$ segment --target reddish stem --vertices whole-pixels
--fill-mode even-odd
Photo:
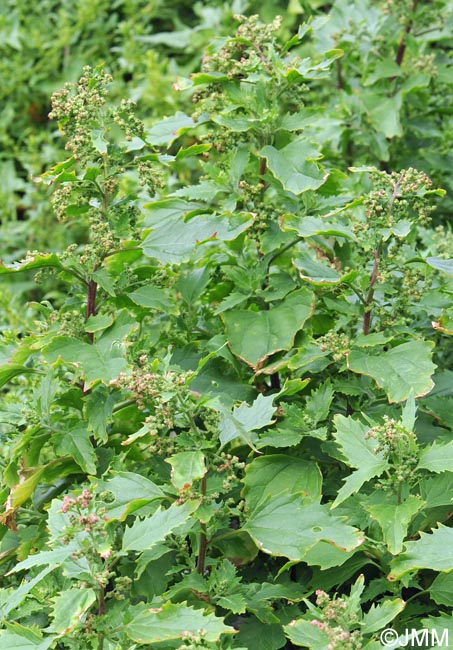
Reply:
[[[407,44],[406,39],[411,30],[413,25],[411,20],[406,26],[399,43],[397,52],[395,62],[400,67],[403,61],[406,49]]]
[[[202,575],[204,574],[205,566],[206,555],[208,543],[206,535],[206,531],[205,526],[201,523],[201,530],[199,542],[199,551],[197,561],[197,572]],[[201,480],[201,493],[204,497],[206,494],[206,473]]]
[[[97,284],[94,280],[90,280],[88,287],[87,301],[86,312],[86,322],[92,316],[96,314],[96,300]],[[94,337],[93,333],[88,333],[88,338],[92,344]]]

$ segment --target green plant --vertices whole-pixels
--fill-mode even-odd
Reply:
[[[41,185],[49,185],[59,229],[77,228],[76,240],[60,252],[31,252],[19,263],[0,265],[0,274],[14,280],[36,271],[38,283],[20,327],[7,312],[1,348],[3,478],[0,559],[5,568],[5,587],[0,590],[0,648],[219,648],[304,647],[320,650],[379,648],[382,628],[451,628],[451,498],[453,447],[451,440],[451,261],[448,257],[448,230],[430,225],[445,194],[423,169],[389,167],[393,136],[368,123],[351,149],[349,128],[319,107],[333,79],[342,78],[341,102],[354,84],[346,36],[336,41],[344,47],[319,51],[315,19],[285,41],[280,38],[281,20],[263,24],[257,16],[236,16],[236,33],[211,40],[199,71],[175,81],[181,104],[195,108],[145,126],[132,100],[108,98],[115,87],[103,67],[86,67],[80,80],[53,95],[51,116],[58,121],[70,156],[40,176]],[[379,12],[378,29],[387,28],[388,3]],[[326,132],[336,122],[339,140],[330,142]],[[330,12],[335,23],[345,3],[337,2]],[[350,106],[354,120],[364,115]]]

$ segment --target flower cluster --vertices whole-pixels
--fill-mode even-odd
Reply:
[[[112,228],[110,224],[104,217],[103,213],[98,208],[92,208],[89,214],[91,242],[85,246],[83,251],[79,259],[80,263],[95,270],[105,258],[115,250],[119,248],[120,240]]]
[[[429,197],[429,192],[432,187],[432,182],[424,172],[420,172],[413,168],[409,168],[400,172],[388,173],[376,170],[371,172],[374,188],[364,199],[363,204],[365,208],[365,221],[353,224],[356,233],[369,234],[373,240],[370,246],[375,247],[377,243],[383,236],[385,240],[389,237],[385,230],[390,231],[403,221],[412,222],[416,221],[420,225],[426,225],[429,221],[429,216],[435,207]]]
[[[366,439],[375,439],[378,443],[374,448],[374,454],[381,453],[390,465],[387,479],[382,479],[380,483],[382,487],[398,488],[403,482],[413,483],[416,479],[414,475],[414,471],[419,459],[418,448],[415,433],[406,429],[398,422],[386,415],[385,414],[383,424],[370,428],[365,435]]]
[[[177,650],[205,650],[213,646],[205,639],[206,635],[206,630],[201,629],[196,632],[186,631],[181,633],[182,644],[178,646]]]
[[[246,465],[244,462],[240,461],[238,457],[224,452],[220,452],[219,456],[213,460],[212,464],[215,468],[216,472],[225,474],[222,485],[222,490],[225,492],[229,492],[240,480],[243,471]]]
[[[130,141],[135,137],[144,137],[144,123],[135,115],[136,105],[131,99],[122,99],[119,107],[113,110],[111,115],[114,122],[124,130],[125,134],[126,140]]]
[[[56,324],[58,326],[60,335],[65,335],[78,337],[83,336],[85,329],[85,317],[78,309],[71,309],[66,311],[59,311],[55,310],[50,313],[49,317],[49,321]]]
[[[327,351],[332,354],[332,357],[335,362],[339,362],[344,360],[351,346],[351,342],[348,336],[344,333],[339,333],[332,330],[317,339],[317,342],[322,351]]]
[[[319,609],[321,615],[319,619],[312,619],[310,623],[325,633],[329,640],[326,650],[360,650],[363,648],[361,634],[358,629],[351,631],[351,628],[358,627],[358,615],[352,611],[347,600],[343,598],[330,599],[329,595],[325,592],[321,590],[316,590],[316,604]]]
[[[202,71],[208,74],[217,73],[222,73],[230,80],[241,80],[246,79],[258,73],[273,78],[276,73],[275,59],[280,50],[277,41],[276,35],[281,25],[282,18],[277,16],[271,24],[261,24],[257,15],[249,16],[237,15],[233,17],[240,23],[233,38],[215,40],[207,49],[202,61]],[[197,119],[203,113],[220,113],[231,100],[224,93],[222,83],[211,83],[201,89],[197,88],[191,100],[198,106],[193,119]],[[227,139],[221,140],[216,135],[215,142],[219,147],[225,148],[229,144]],[[242,135],[230,131],[229,137],[239,141]]]
[[[121,374],[112,384],[131,391],[138,406],[141,410],[151,406],[159,408],[159,417],[160,428],[170,428],[174,426],[173,417],[175,413],[172,402],[182,391],[186,390],[187,381],[193,374],[189,372],[182,372],[168,371],[163,374],[159,374],[148,367],[143,356],[144,365],[134,368],[130,375]]]
[[[244,78],[256,70],[273,74],[271,55],[276,47],[276,34],[281,27],[282,17],[278,16],[269,24],[264,24],[259,21],[259,17],[255,15],[248,17],[236,14],[235,19],[240,22],[234,38],[228,39],[219,49],[215,50],[215,45],[209,49],[203,58],[202,68],[204,72],[223,72],[230,78]]]
[[[73,188],[72,184],[63,184],[55,189],[50,199],[54,212],[58,220],[61,221],[65,220],[67,215],[66,211],[70,204],[82,204],[83,198],[79,195],[78,199],[74,197]]]
[[[75,159],[85,162],[98,153],[93,143],[93,130],[97,125],[100,112],[106,103],[107,87],[112,80],[111,75],[105,73],[102,67],[92,68],[85,65],[82,75],[77,83],[66,83],[63,89],[53,94],[52,99],[52,109],[49,115],[49,119],[55,119],[59,121],[61,131],[68,137],[66,149],[71,151]]]
[[[68,544],[78,532],[83,531],[90,534],[90,539],[93,539],[93,535],[104,539],[108,534],[104,531],[105,512],[105,508],[100,508],[96,511],[96,507],[93,501],[94,494],[89,489],[85,489],[76,497],[66,495],[63,500],[61,508],[61,512],[65,514],[69,513],[69,518],[70,526],[66,526],[63,543]],[[78,556],[85,555],[84,550],[74,553]]]
[[[93,585],[104,588],[110,578],[109,570],[104,564],[111,556],[111,546],[105,526],[106,516],[106,508],[97,504],[93,492],[86,488],[77,496],[65,495],[61,507],[61,512],[68,516],[68,523],[62,528],[62,541],[64,545],[71,544],[75,547],[71,555],[72,559],[76,560],[83,557],[88,561],[93,579]]]
[[[137,165],[137,170],[141,186],[146,188],[151,196],[153,196],[164,186],[164,176],[162,170],[155,162],[148,160],[139,161]]]

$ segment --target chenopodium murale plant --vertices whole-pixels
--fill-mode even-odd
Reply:
[[[235,502],[231,495],[238,491],[245,464],[238,457],[219,448],[219,426],[220,418],[216,401],[191,389],[191,382],[197,377],[194,371],[184,372],[170,365],[171,355],[162,360],[150,361],[142,354],[139,364],[133,367],[130,374],[122,374],[110,384],[124,391],[124,396],[132,399],[143,414],[143,426],[122,443],[126,447],[132,444],[138,444],[144,453],[159,457],[171,466],[171,482],[176,491],[177,503],[183,503],[191,499],[200,499],[204,513],[202,517],[207,525],[201,534],[207,539],[223,526],[228,527],[232,516],[240,515],[233,506]],[[203,572],[205,559],[199,556],[197,566],[198,572]],[[208,479],[212,487],[208,490],[207,485]]]
[[[291,191],[275,160],[288,156],[288,160],[283,162],[289,168],[294,161],[289,160],[295,149],[293,133],[303,131],[309,120],[303,110],[308,93],[308,83],[326,74],[332,62],[342,55],[342,50],[332,50],[324,53],[316,60],[304,58],[294,51],[310,28],[303,25],[296,36],[283,44],[280,37],[281,17],[277,17],[269,24],[263,24],[256,15],[248,17],[237,14],[238,28],[233,36],[215,38],[207,47],[202,61],[201,72],[193,74],[189,80],[180,79],[175,86],[179,91],[191,90],[195,110],[192,115],[193,120],[203,122],[203,130],[198,138],[213,145],[208,162],[204,163],[202,180],[214,183],[222,193],[219,198],[227,209],[245,210],[253,215],[253,224],[249,232],[261,248],[262,234],[278,223],[278,219],[289,210],[287,193],[281,191],[280,182]],[[299,162],[311,158],[306,171],[319,178],[319,186],[326,180],[317,162],[321,156],[315,145],[305,138],[304,142],[298,138]],[[287,143],[294,144],[294,149],[278,154]],[[296,194],[304,192],[307,188],[295,188]]]
[[[376,642],[377,631],[383,628],[395,615],[403,609],[405,604],[402,599],[385,600],[374,606],[366,613],[361,609],[361,599],[365,586],[364,576],[360,575],[351,587],[350,594],[330,595],[320,588],[315,591],[315,604],[308,600],[304,600],[307,610],[303,617],[292,621],[284,627],[287,637],[298,646],[308,647],[312,650],[361,650],[365,648],[377,647]],[[376,614],[380,614],[379,621]]]
[[[137,199],[141,191],[148,197],[154,195],[162,183],[162,168],[156,164],[157,154],[142,152],[146,148],[144,123],[137,117],[135,103],[124,98],[117,107],[109,104],[109,88],[113,79],[101,66],[94,68],[86,66],[78,82],[65,84],[64,88],[53,95],[50,117],[58,121],[60,131],[67,139],[65,147],[72,155],[41,176],[40,180],[56,186],[51,199],[57,217],[63,221],[72,220],[86,224],[88,244],[72,244],[60,257],[65,266],[87,286],[86,319],[95,314],[98,287],[114,295],[112,283],[125,281],[120,278],[110,278],[105,267],[105,259],[125,249],[137,249],[139,208]]]
[[[371,191],[363,197],[362,204],[352,217],[354,234],[359,238],[357,250],[363,259],[369,261],[361,267],[368,269],[369,276],[361,274],[353,287],[363,306],[363,334],[371,332],[372,314],[376,315],[374,327],[378,330],[397,325],[405,327],[413,316],[413,305],[418,302],[429,286],[430,279],[426,272],[426,264],[416,265],[418,239],[421,231],[430,221],[430,216],[436,207],[433,197],[445,195],[444,190],[432,188],[432,182],[426,173],[411,168],[389,173],[372,168],[367,168],[373,186]],[[351,171],[366,171],[359,168]]]

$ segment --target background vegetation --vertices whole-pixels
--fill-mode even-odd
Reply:
[[[207,2],[118,0],[114,2],[5,0],[0,7],[2,106],[0,121],[1,211],[0,462],[2,471],[0,529],[0,649],[92,648],[97,650],[206,648],[274,650],[299,646],[316,650],[397,648],[405,629],[429,629],[423,647],[434,647],[446,629],[453,640],[453,531],[451,527],[453,468],[452,154],[452,49],[453,3],[448,0],[317,1]],[[380,636],[385,627],[396,630],[395,638]]]

